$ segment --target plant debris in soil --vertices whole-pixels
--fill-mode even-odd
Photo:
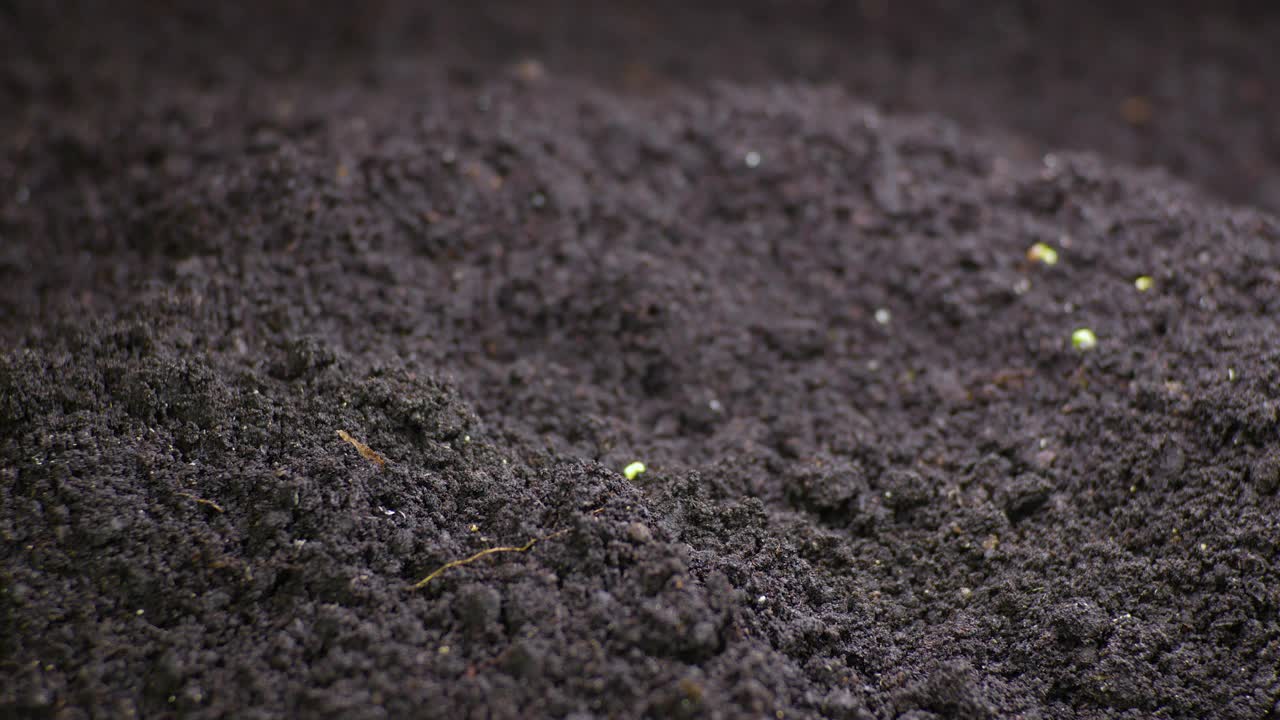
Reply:
[[[1179,179],[1088,154],[1019,152],[1057,134],[1020,144],[936,116],[891,112],[781,64],[767,83],[757,63],[718,77],[747,39],[681,56],[694,82],[672,82],[674,44],[628,67],[633,86],[600,81],[609,48],[571,42],[578,25],[530,24],[532,9],[485,3],[418,16],[389,1],[358,22],[336,3],[263,21],[218,7],[161,15],[144,4],[67,10],[76,22],[38,26],[47,9],[22,3],[3,12],[5,135],[0,172],[0,713],[14,717],[279,717],[1274,718],[1280,716],[1280,390],[1280,225],[1271,214],[1214,199],[1240,196],[1194,163]],[[404,37],[476,37],[498,22],[497,48],[444,40],[423,55],[403,50]],[[623,3],[601,26],[644,36],[646,11]],[[820,39],[818,2],[792,11]],[[767,46],[797,51],[798,19]],[[564,71],[566,46],[603,64]],[[1128,106],[1128,122],[1158,123],[1159,108]],[[1241,54],[1260,47],[1263,30],[1239,36]],[[507,57],[543,46],[548,62]],[[780,3],[744,3],[771,18]],[[530,3],[557,18],[569,5]],[[688,11],[714,29],[715,11]]]

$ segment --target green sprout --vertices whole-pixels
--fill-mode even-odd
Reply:
[[[1058,254],[1056,250],[1048,244],[1042,242],[1038,242],[1029,248],[1026,254],[1027,259],[1033,262],[1039,262],[1049,266],[1055,265],[1058,261]]]
[[[1085,328],[1079,328],[1074,331],[1071,336],[1071,343],[1073,348],[1079,351],[1087,351],[1093,349],[1097,344],[1097,338],[1095,334],[1091,329]]]
[[[635,480],[638,476],[646,471],[645,465],[641,462],[635,461],[626,466],[623,471],[624,476],[629,480]]]
[[[1137,277],[1134,281],[1134,287],[1140,292],[1145,292],[1151,289],[1154,284],[1153,278],[1149,276],[1144,275]]]

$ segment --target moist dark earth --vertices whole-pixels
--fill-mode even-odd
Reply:
[[[1264,3],[826,2],[336,4],[0,3],[0,704],[4,717],[904,718],[1280,718],[1280,329],[1280,74],[1280,16]],[[1035,242],[1057,249],[1055,265],[1027,257]],[[1096,348],[1072,347],[1080,328],[1095,332]]]

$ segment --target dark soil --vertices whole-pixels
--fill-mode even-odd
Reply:
[[[1261,3],[1014,3],[579,3],[545,1],[404,6],[288,2],[254,13],[192,3],[0,3],[0,676],[0,713],[7,717],[381,717],[1280,718],[1280,328],[1280,171],[1280,16]],[[522,548],[483,556],[411,588],[435,569],[492,547]],[[1036,241],[1060,249],[1056,266],[1026,259]],[[1097,348],[1072,349],[1073,330],[1094,329]],[[365,457],[337,431],[367,444],[386,465]],[[638,459],[648,471],[628,481],[620,469]]]

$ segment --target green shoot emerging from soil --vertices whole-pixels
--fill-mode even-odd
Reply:
[[[1081,328],[1074,331],[1071,336],[1071,343],[1073,348],[1079,351],[1087,351],[1096,347],[1098,341],[1096,335],[1091,329],[1085,328]]]
[[[641,462],[637,461],[631,463],[624,468],[623,473],[628,480],[635,480],[638,476],[646,471],[646,466]]]
[[[1058,254],[1056,250],[1046,243],[1039,242],[1030,247],[1026,254],[1027,259],[1033,262],[1038,262],[1048,266],[1055,265],[1058,261]]]

